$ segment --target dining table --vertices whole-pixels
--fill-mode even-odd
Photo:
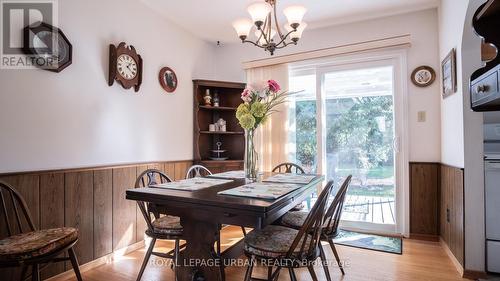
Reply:
[[[215,252],[214,245],[220,235],[220,225],[234,225],[256,229],[260,229],[275,222],[285,214],[310,196],[324,179],[323,175],[314,175],[308,183],[300,183],[299,187],[277,198],[256,198],[219,194],[222,192],[246,185],[248,180],[241,178],[235,178],[222,184],[198,190],[185,190],[149,187],[128,189],[126,193],[126,199],[147,202],[152,205],[159,213],[180,217],[180,222],[183,228],[183,238],[186,242],[186,247],[180,252],[176,272],[177,280],[182,281],[225,281],[224,261],[240,257],[243,253],[243,239],[222,252],[220,256]],[[260,178],[261,182],[277,173],[263,172]],[[278,186],[285,183],[274,183]],[[217,178],[216,174],[213,178]]]

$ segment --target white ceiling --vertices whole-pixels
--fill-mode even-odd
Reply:
[[[199,37],[208,41],[235,42],[239,41],[232,26],[233,20],[244,17],[250,18],[246,11],[246,7],[257,0],[183,0],[179,1],[167,0],[139,0],[164,16],[169,20],[184,28]],[[331,25],[363,20],[437,7],[439,0],[278,0],[278,14],[282,14],[282,10],[289,5],[298,4],[305,6],[308,10],[304,18],[309,25],[307,29],[323,27]],[[285,24],[284,15],[280,23]]]

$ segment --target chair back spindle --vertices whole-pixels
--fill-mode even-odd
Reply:
[[[172,180],[165,174],[161,171],[156,169],[147,169],[138,176],[135,183],[135,188],[139,188],[148,187],[152,185],[158,184],[162,184],[168,182],[172,182]],[[142,201],[136,201],[147,224],[149,231],[153,232],[153,226],[152,224],[153,220],[151,217],[152,214],[157,220],[159,217],[159,213],[154,210],[151,205],[146,202]]]
[[[212,172],[208,169],[205,167],[201,165],[192,165],[188,170],[185,177],[186,179],[198,177],[204,177],[210,175],[212,175]]]
[[[327,212],[327,202],[333,188],[333,181],[329,181],[318,197],[317,201],[312,208],[298,234],[294,240],[287,254],[287,258],[291,258],[300,243],[300,247],[297,256],[304,258],[313,256],[316,254],[316,250],[320,242],[323,226],[326,210]]]
[[[333,201],[330,206],[329,206],[325,216],[325,228],[323,233],[327,236],[333,236],[337,234],[343,208],[348,188],[352,179],[352,175],[349,175],[344,181],[337,193]]]
[[[16,190],[10,185],[4,182],[0,181],[0,202],[2,206],[1,211],[4,217],[0,219],[5,223],[7,230],[7,235],[10,236],[18,234],[37,230],[34,224],[28,207],[25,201],[18,191]],[[28,227],[22,227],[26,225]]]
[[[277,173],[287,173],[304,174],[305,172],[303,168],[295,163],[286,162],[280,164],[274,168],[273,168],[272,172]]]

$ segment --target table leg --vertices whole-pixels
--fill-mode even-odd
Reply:
[[[179,254],[179,267],[177,267],[177,276],[179,281],[219,281],[223,280],[223,272],[220,267],[221,261],[215,252],[214,247],[219,232],[218,223],[212,222],[201,221],[188,217],[181,217],[181,223],[183,227],[183,235],[187,244],[185,249]]]

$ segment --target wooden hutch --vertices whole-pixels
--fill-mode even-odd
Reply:
[[[241,97],[241,93],[245,87],[245,83],[228,82],[205,80],[193,80],[194,94],[194,133],[193,147],[194,155],[194,163],[202,165],[206,167],[214,173],[243,169],[244,147],[244,131],[239,124],[235,116],[237,106],[242,102]],[[213,106],[213,101],[211,106],[205,105],[204,97],[208,88],[213,99],[215,92],[219,98],[219,106]],[[209,131],[209,125],[217,122],[221,118],[226,121],[226,131]],[[225,152],[221,153],[219,158],[228,158],[224,160],[214,160],[218,156],[213,150],[218,150],[217,143],[221,142],[220,150],[225,150]]]
[[[475,14],[473,20],[473,26],[477,34],[482,39],[481,50],[481,58],[485,66],[474,72],[471,77],[470,89],[472,108],[475,111],[500,111],[500,57],[498,54],[498,49],[500,46],[500,35],[499,31],[500,23],[500,0],[489,0],[478,9]]]

